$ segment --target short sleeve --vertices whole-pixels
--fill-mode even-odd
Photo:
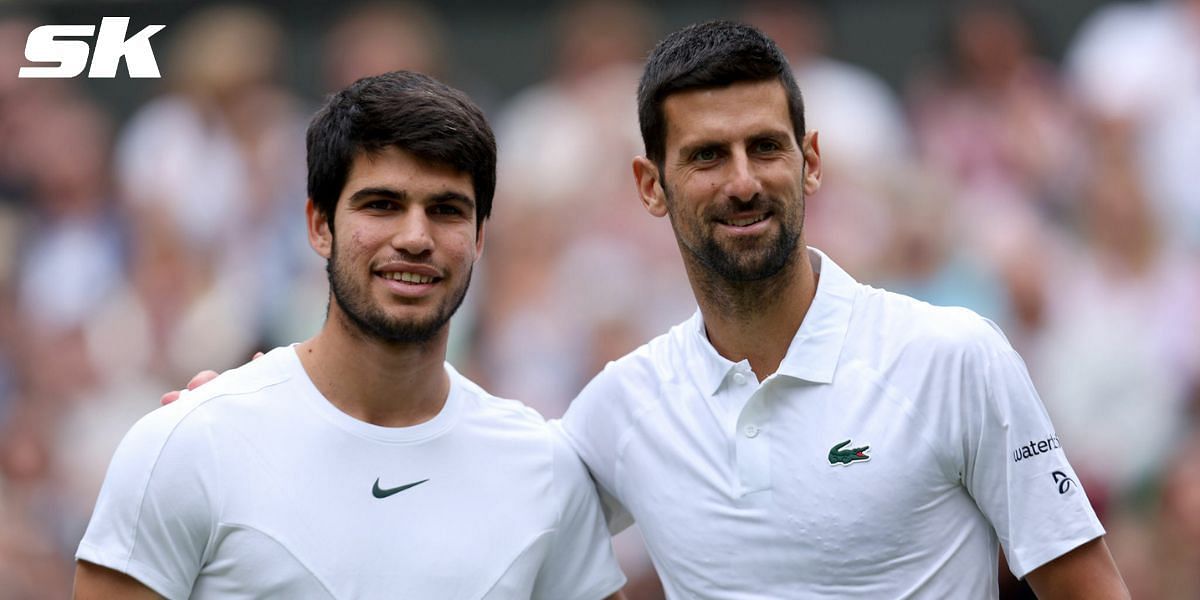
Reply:
[[[624,392],[612,382],[616,379],[610,371],[615,367],[611,363],[605,370],[595,377],[573,401],[561,421],[555,423],[577,455],[581,458],[594,479],[601,498],[602,507],[610,533],[615,535],[632,525],[634,520],[618,498],[617,471],[622,434],[627,429],[618,422],[623,420],[627,405],[619,395]]]
[[[213,527],[212,507],[214,494],[207,483],[216,481],[211,476],[211,449],[202,430],[181,423],[198,404],[182,399],[141,418],[126,435],[115,453],[105,478],[91,519],[76,554],[76,559],[89,562],[127,574],[166,598],[187,598],[201,567]]]
[[[554,450],[554,493],[560,509],[558,524],[554,532],[546,562],[541,566],[531,598],[549,600],[598,600],[618,591],[626,581],[616,562],[595,489],[582,463],[558,432],[552,432]]]
[[[1021,578],[1038,567],[1103,534],[1103,529],[1067,458],[1047,413],[1033,386],[1024,363],[999,332],[993,328],[968,364],[968,377],[978,379],[967,386],[983,395],[982,403],[970,403],[977,414],[967,414],[964,484],[996,531],[1013,574]]]

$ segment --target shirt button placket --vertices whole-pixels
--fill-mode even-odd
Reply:
[[[760,387],[752,395],[739,416],[735,439],[737,458],[737,471],[743,496],[748,493],[770,489],[770,448],[768,436],[763,436],[763,425],[768,417],[766,403],[765,388]]]

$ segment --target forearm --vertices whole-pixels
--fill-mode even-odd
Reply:
[[[138,581],[126,574],[85,561],[78,561],[75,576],[73,598],[77,600],[99,600],[117,598],[136,600],[158,600],[162,597]]]
[[[1046,600],[1110,600],[1127,600],[1131,596],[1102,537],[1097,538],[1030,572],[1027,579],[1039,599]]]

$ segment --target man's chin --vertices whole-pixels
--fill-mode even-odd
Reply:
[[[425,343],[437,337],[448,324],[448,319],[439,315],[415,317],[397,317],[385,314],[381,311],[362,312],[343,308],[343,313],[349,326],[362,335],[367,338],[388,344],[396,344]]]
[[[712,269],[726,279],[737,281],[758,281],[770,278],[783,270],[787,261],[770,254],[757,254],[749,257],[742,253],[723,253],[718,256],[714,256],[707,262]]]

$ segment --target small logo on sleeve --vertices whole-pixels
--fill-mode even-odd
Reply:
[[[1055,433],[1043,440],[1031,441],[1027,444],[1019,447],[1013,450],[1013,457],[1014,463],[1061,448],[1061,445]]]
[[[1057,470],[1052,472],[1052,476],[1057,486],[1060,495],[1066,494],[1070,490],[1073,485],[1077,485],[1073,479],[1063,472]]]
[[[868,445],[852,448],[844,448],[852,442],[848,439],[832,447],[829,452],[828,459],[831,465],[847,465],[857,461],[866,461],[870,459],[870,456],[864,453],[871,447]]]

